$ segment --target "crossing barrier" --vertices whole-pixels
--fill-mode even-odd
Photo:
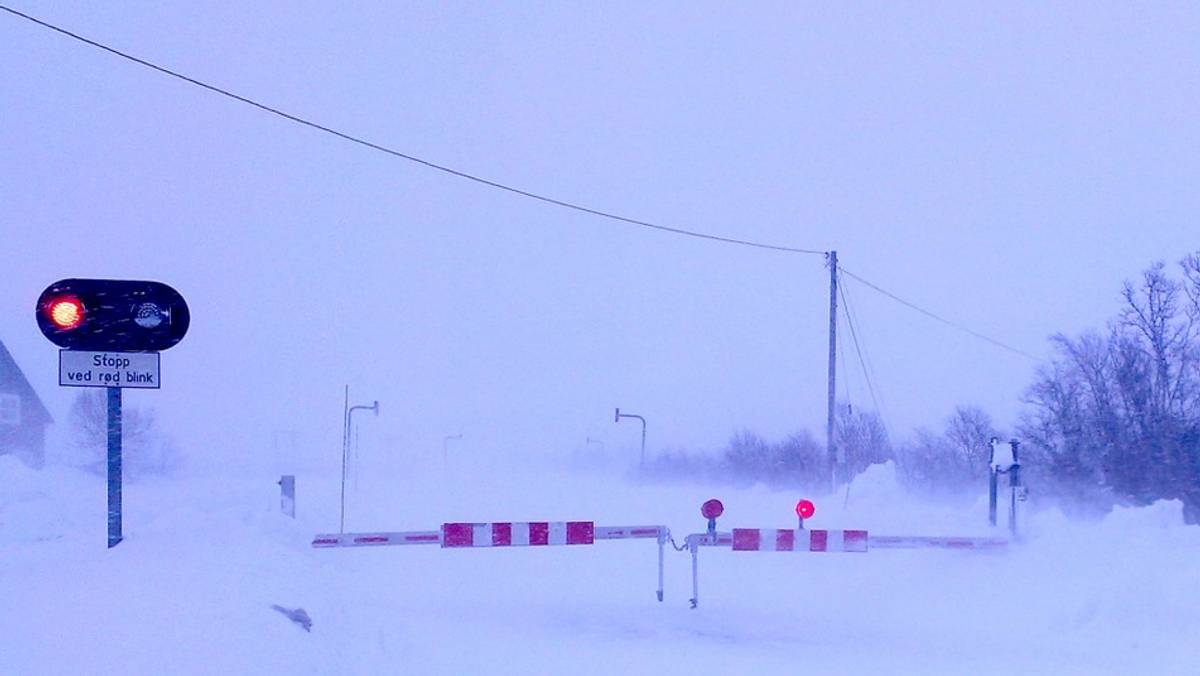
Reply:
[[[865,530],[832,530],[804,529],[804,521],[815,513],[815,506],[809,500],[801,500],[796,506],[798,529],[733,528],[729,533],[716,530],[716,519],[723,514],[723,506],[718,499],[705,502],[700,511],[708,521],[708,532],[688,535],[685,539],[686,549],[691,553],[693,593],[690,603],[693,609],[698,607],[698,552],[701,547],[727,547],[734,551],[766,551],[804,553],[866,553],[872,549],[895,549],[940,548],[960,550],[993,550],[1007,547],[1009,540],[1002,538],[972,537],[892,536],[871,535]]]
[[[735,528],[732,532],[732,550],[737,551],[783,551],[806,552],[866,552],[868,547],[868,532],[863,530],[811,530],[755,529]]]
[[[657,541],[658,550],[656,595],[659,602],[664,600],[664,548],[671,536],[669,528],[662,525],[614,526],[597,526],[592,521],[544,522],[459,522],[443,523],[439,530],[391,532],[319,534],[311,542],[313,548],[366,547],[404,545],[438,545],[444,549],[554,546],[559,545],[592,545],[598,540],[653,539]]]
[[[707,532],[687,535],[683,547],[677,546],[668,527],[663,525],[601,526],[589,521],[471,522],[446,522],[437,530],[385,532],[320,534],[311,541],[314,548],[364,547],[415,545],[437,545],[444,549],[562,546],[590,546],[601,540],[654,539],[658,545],[656,597],[661,603],[664,595],[664,548],[668,541],[678,551],[687,551],[691,553],[693,594],[690,603],[692,608],[698,607],[698,553],[701,547],[724,547],[736,552],[759,551],[802,553],[862,553],[882,549],[940,549],[986,551],[1006,548],[1010,542],[1007,538],[981,537],[904,536],[871,535],[867,530],[805,529],[804,522],[816,512],[811,501],[802,500],[796,505],[797,529],[759,528],[735,528],[730,531],[717,531],[716,522],[725,509],[720,501],[712,498],[702,505],[701,512],[708,522]]]

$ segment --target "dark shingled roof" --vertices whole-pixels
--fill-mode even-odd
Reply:
[[[0,392],[17,394],[25,402],[33,402],[32,410],[26,409],[26,413],[30,415],[30,419],[36,423],[44,425],[52,423],[53,419],[15,361],[2,342],[0,340]]]

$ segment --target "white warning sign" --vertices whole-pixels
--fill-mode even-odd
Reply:
[[[160,355],[156,352],[105,352],[62,350],[60,354],[60,385],[78,387],[105,387],[158,389],[160,385],[159,377]]]

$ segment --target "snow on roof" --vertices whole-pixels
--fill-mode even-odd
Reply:
[[[22,400],[32,403],[30,419],[37,424],[45,425],[54,422],[52,417],[12,356],[0,340],[0,392],[17,394]]]

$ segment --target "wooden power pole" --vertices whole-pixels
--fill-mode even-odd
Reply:
[[[836,370],[836,349],[838,260],[836,251],[829,251],[827,255],[830,271],[830,294],[828,372],[827,427],[827,462],[829,469],[829,484],[832,489],[836,488],[834,481],[834,468],[836,457],[834,445],[835,418],[836,412],[835,392]]]

